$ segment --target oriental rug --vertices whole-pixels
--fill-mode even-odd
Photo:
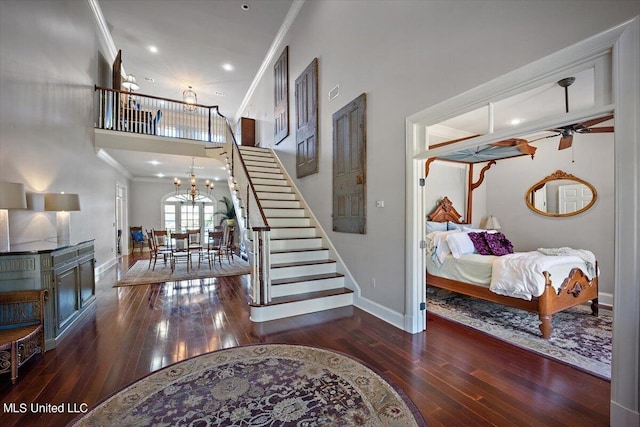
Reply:
[[[584,371],[604,379],[611,380],[612,328],[612,314],[610,310],[600,309],[598,317],[592,316],[590,305],[579,305],[552,315],[552,330],[550,339],[543,339],[538,328],[539,322],[537,314],[432,287],[427,287],[427,310],[431,313],[486,333],[507,342]]]
[[[378,374],[355,359],[340,353],[314,347],[278,344],[236,347],[212,352],[174,364],[149,375],[134,383],[102,402],[71,424],[78,426],[136,425],[199,426],[350,426],[356,425],[379,426],[427,426],[415,406],[402,392]]]
[[[115,287],[142,285],[146,284],[172,282],[186,280],[215,277],[241,275],[250,273],[250,267],[248,262],[236,256],[232,262],[223,261],[221,266],[218,262],[210,269],[208,262],[203,261],[199,267],[197,262],[187,271],[186,264],[177,263],[174,273],[172,272],[169,263],[165,264],[159,259],[154,271],[149,267],[149,260],[140,260],[136,262],[116,284]]]

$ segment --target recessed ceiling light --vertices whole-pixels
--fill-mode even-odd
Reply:
[[[241,6],[242,10],[246,11],[250,9],[248,8],[250,8],[248,4],[242,4]]]
[[[235,68],[231,65],[232,64],[226,63],[222,65],[222,68],[227,71],[231,71]]]
[[[148,45],[148,50],[153,53],[157,53],[158,51],[157,47],[152,45],[150,45],[149,47]]]
[[[147,163],[149,163],[155,166],[156,166],[160,164],[160,162],[156,160],[152,160]]]
[[[156,176],[160,178],[163,178],[165,175],[162,173],[158,173]]]
[[[521,122],[521,120],[517,118],[513,118],[515,119],[512,119],[509,123],[514,126],[520,124]]]

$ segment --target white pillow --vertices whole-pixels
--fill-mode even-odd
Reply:
[[[426,233],[424,234],[428,234],[435,231],[447,231],[447,224],[448,223],[444,222],[426,221]]]
[[[460,233],[454,233],[447,236],[446,241],[449,249],[454,258],[458,258],[462,255],[476,252],[475,251],[475,248],[473,243],[466,232],[462,232]]]

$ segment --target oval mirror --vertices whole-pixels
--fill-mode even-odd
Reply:
[[[556,217],[563,217],[576,215],[585,211],[594,205],[597,197],[597,193],[595,187],[589,183],[583,180],[561,170],[557,171],[538,182],[529,188],[525,195],[526,204],[533,211],[542,215]]]

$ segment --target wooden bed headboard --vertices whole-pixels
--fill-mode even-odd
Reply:
[[[461,223],[460,221],[461,215],[457,212],[453,206],[451,201],[445,196],[440,202],[438,206],[428,217],[430,221],[439,222],[445,222],[450,221],[456,223]]]

